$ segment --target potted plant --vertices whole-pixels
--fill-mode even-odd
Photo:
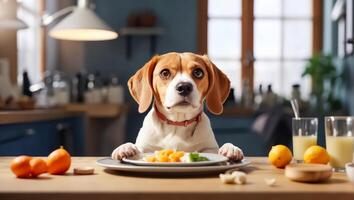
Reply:
[[[334,63],[332,55],[325,55],[321,53],[320,54],[316,54],[308,60],[304,71],[301,77],[309,76],[311,77],[312,83],[311,95],[310,102],[315,111],[322,113],[329,111],[340,110],[342,106],[340,99],[338,97],[338,92],[339,84],[341,84],[342,74],[337,72],[337,68]]]

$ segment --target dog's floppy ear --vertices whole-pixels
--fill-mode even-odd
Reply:
[[[159,58],[159,56],[155,56],[149,61],[130,78],[128,82],[128,87],[131,94],[135,101],[139,104],[139,109],[137,110],[141,113],[145,112],[149,107],[151,103],[152,99],[153,92],[152,89],[152,81],[153,71],[157,62]]]
[[[208,110],[212,113],[217,115],[222,113],[223,109],[223,104],[226,100],[229,94],[230,90],[230,82],[226,75],[212,63],[206,55],[202,56],[202,57],[205,62],[206,63],[209,75],[209,84],[208,91],[206,95],[206,103]]]

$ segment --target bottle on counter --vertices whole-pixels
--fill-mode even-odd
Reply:
[[[32,93],[30,89],[31,83],[29,78],[28,75],[27,71],[24,71],[22,75],[22,95],[30,97],[32,97],[33,94]]]
[[[42,108],[49,108],[55,106],[57,102],[56,101],[54,96],[53,85],[53,78],[51,73],[46,71],[45,76],[42,82],[43,82],[43,87],[39,93],[36,98],[37,99],[36,104],[37,107]]]
[[[263,98],[263,94],[264,96],[263,91],[263,87],[261,83],[258,88],[258,91],[256,93],[254,101],[255,101],[255,104],[257,108],[261,107],[261,105]]]
[[[68,84],[61,73],[57,72],[56,72],[53,77],[53,90],[54,98],[56,102],[57,105],[64,105],[70,102],[70,89]]]
[[[293,84],[292,87],[291,95],[291,99],[295,99],[298,101],[296,102],[300,102],[302,101],[301,97],[300,86],[299,84]]]
[[[71,89],[72,95],[72,102],[81,103],[85,102],[84,101],[85,83],[85,81],[83,76],[80,72],[76,74],[72,81],[72,91]]]
[[[277,95],[273,92],[272,87],[271,83],[270,85],[269,83],[267,90],[268,91],[264,94],[262,104],[263,105],[268,108],[273,107],[275,104],[276,106],[277,100]]]
[[[89,74],[88,77],[87,85],[87,89],[84,96],[85,96],[85,102],[88,103],[102,103],[103,101],[101,87],[102,85],[100,80],[99,73],[96,72],[95,74]]]
[[[120,104],[124,103],[124,90],[123,86],[119,85],[118,78],[117,76],[113,76],[111,79],[110,86],[109,84],[107,95],[107,99],[108,103]]]

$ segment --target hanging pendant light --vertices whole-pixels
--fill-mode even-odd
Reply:
[[[50,30],[49,35],[54,38],[59,39],[65,40],[84,41],[95,41],[110,40],[118,38],[118,34],[114,31],[103,21],[90,9],[90,4],[88,0],[78,0],[78,5],[73,9],[72,13],[67,16]]]
[[[23,21],[17,18],[16,14],[17,6],[17,2],[15,1],[0,0],[0,29],[11,30],[16,30],[28,28],[27,24]]]

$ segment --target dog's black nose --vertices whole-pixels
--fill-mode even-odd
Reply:
[[[182,82],[176,85],[176,89],[179,95],[183,96],[187,96],[191,93],[193,89],[193,85],[190,83],[186,82]]]

